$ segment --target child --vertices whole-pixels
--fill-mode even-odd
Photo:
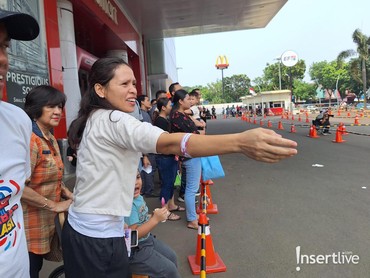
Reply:
[[[139,241],[138,246],[131,249],[131,255],[129,259],[130,271],[135,274],[148,275],[151,277],[165,277],[172,278],[181,277],[177,269],[177,258],[175,252],[168,246],[154,237],[150,232],[158,223],[167,219],[169,212],[166,207],[155,209],[151,218],[148,212],[148,208],[143,198],[140,194],[142,185],[141,177],[139,172],[137,172],[134,193],[134,199],[130,217],[125,219],[125,223],[129,226],[130,229],[136,229],[138,232]]]

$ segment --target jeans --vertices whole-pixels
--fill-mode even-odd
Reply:
[[[139,274],[149,275],[150,277],[173,278],[179,278],[181,277],[178,271],[177,266],[177,260],[176,253],[168,246],[162,242],[151,235],[143,241],[139,242],[138,247],[132,248],[132,253],[129,259],[129,263],[132,273]]]
[[[161,191],[160,193],[160,197],[165,199],[165,203],[167,203],[172,197],[174,193],[174,183],[176,178],[178,167],[178,162],[176,161],[174,156],[158,155],[156,157],[156,161],[162,181]]]
[[[154,173],[156,168],[156,164],[155,155],[153,154],[147,154],[147,156],[152,166],[152,172],[150,173],[149,174],[144,171],[141,171],[140,173],[142,180],[142,193],[146,195],[148,195],[153,194],[154,186]]]
[[[195,195],[199,189],[199,185],[201,176],[201,162],[200,158],[193,158],[182,162],[186,170],[186,182],[185,201],[187,221],[191,222],[197,219],[195,204]]]

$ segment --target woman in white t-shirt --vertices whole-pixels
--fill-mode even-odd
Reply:
[[[69,217],[64,226],[62,236],[65,272],[68,277],[130,277],[127,254],[124,239],[124,217],[130,216],[133,196],[133,186],[141,153],[175,154],[187,157],[195,157],[239,152],[259,161],[275,162],[296,154],[296,143],[290,140],[284,139],[271,130],[257,129],[237,134],[210,136],[202,136],[180,133],[170,134],[148,123],[141,122],[128,114],[134,110],[137,94],[135,77],[131,68],[120,58],[102,58],[95,62],[89,75],[89,86],[81,101],[78,117],[70,126],[69,135],[73,146],[77,151],[76,185],[74,192],[74,201],[69,210]]]

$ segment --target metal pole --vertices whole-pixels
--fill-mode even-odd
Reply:
[[[291,67],[289,67],[289,74],[290,84],[291,98],[290,111],[293,112],[293,81]]]
[[[221,69],[222,73],[222,98],[224,98],[224,77],[223,70],[225,69]]]
[[[281,87],[281,64],[280,66],[281,62],[279,58],[278,60],[278,64],[279,72],[279,90],[283,89]]]

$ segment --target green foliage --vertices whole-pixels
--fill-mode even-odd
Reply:
[[[368,69],[367,71],[369,60],[369,54],[370,38],[364,34],[357,28],[352,35],[353,42],[355,43],[357,48],[356,51],[352,50],[345,50],[338,54],[337,60],[340,67],[343,62],[346,58],[351,57],[357,54],[359,58],[355,59],[352,59],[349,64],[350,72],[349,72],[354,81],[357,81],[357,83],[362,85],[362,91],[363,93],[367,91],[368,84],[367,75]],[[364,107],[366,107],[367,98],[364,98]]]
[[[303,100],[307,100],[314,99],[316,95],[316,85],[311,83],[309,83],[296,79],[295,78],[293,86],[294,88],[293,94],[294,92],[295,99]]]
[[[290,89],[290,73],[292,76],[293,80],[303,80],[306,69],[305,61],[301,59],[295,66],[291,67],[287,67],[280,63],[281,79],[281,89]],[[264,91],[269,90],[279,90],[279,63],[272,64],[267,64],[264,70],[264,73],[262,79],[264,82]]]
[[[337,80],[339,86],[339,81],[343,84],[349,82],[349,78],[348,71],[347,67],[338,68],[338,64],[337,61],[328,62],[326,61],[320,61],[322,62],[313,63],[309,71],[310,76],[313,81],[315,81],[316,85],[322,85],[326,89],[336,90]]]
[[[250,79],[244,74],[239,74],[224,78],[224,94],[223,92],[222,83],[221,79],[213,83],[207,84],[207,86],[195,86],[189,88],[189,92],[195,88],[199,88],[202,94],[203,101],[207,101],[212,104],[223,103],[235,102],[239,102],[241,96],[245,96],[249,91],[250,83]]]
[[[223,97],[226,101],[227,102],[239,102],[241,97],[246,95],[246,92],[249,92],[249,87],[251,86],[250,79],[244,74],[241,74],[237,75],[232,75],[234,76],[224,78],[224,86],[225,92]]]

